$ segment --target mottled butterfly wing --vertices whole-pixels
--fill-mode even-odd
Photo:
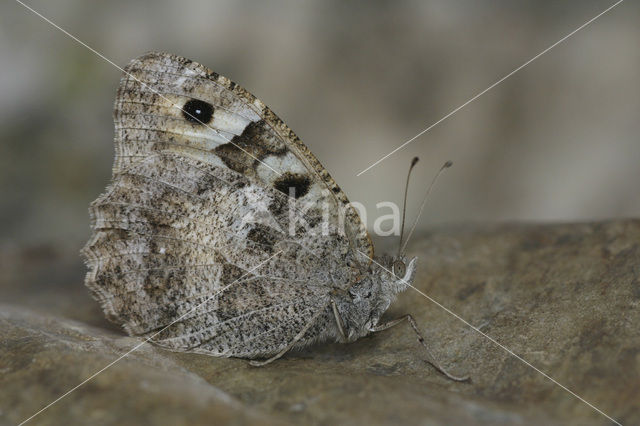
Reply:
[[[314,315],[327,309],[331,290],[349,286],[359,250],[372,253],[371,243],[356,213],[346,207],[346,197],[316,160],[290,130],[258,100],[232,82],[188,60],[165,54],[149,54],[131,62],[122,80],[115,106],[116,154],[112,182],[105,193],[93,202],[90,209],[94,234],[83,251],[90,269],[86,281],[109,318],[120,324],[131,334],[150,335],[172,324],[152,339],[157,343],[176,350],[189,350],[228,356],[256,357],[276,353],[288,345]],[[341,232],[341,213],[345,221],[346,233]],[[290,187],[295,190],[295,199],[289,196]],[[320,205],[331,207],[322,212]]]
[[[265,187],[272,187],[288,194],[290,186],[295,189],[295,197],[303,203],[308,202],[315,204],[314,210],[326,206],[328,221],[335,224],[342,220],[339,215],[344,215],[344,230],[353,247],[373,257],[373,246],[364,225],[344,194],[326,170],[294,133],[264,103],[230,80],[190,60],[165,53],[150,53],[134,60],[126,67],[115,104],[116,150],[114,174],[154,152],[176,152],[198,158],[206,162],[229,168],[243,175],[261,181]]]

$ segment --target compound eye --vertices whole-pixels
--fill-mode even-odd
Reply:
[[[405,277],[406,271],[406,266],[404,262],[400,260],[396,260],[393,264],[393,267],[392,267],[394,275],[399,278],[401,279]]]

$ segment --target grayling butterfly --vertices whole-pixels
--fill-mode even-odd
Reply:
[[[133,60],[126,68],[115,102],[115,158],[112,183],[90,206],[93,235],[83,250],[89,269],[85,282],[110,320],[122,325],[129,334],[149,338],[153,343],[171,350],[197,352],[215,356],[251,358],[254,365],[263,365],[278,358],[291,349],[323,341],[349,342],[407,320],[425,344],[411,315],[381,324],[380,318],[398,294],[414,281],[417,259],[408,260],[401,252],[394,258],[386,256],[374,257],[373,244],[357,213],[334,180],[297,136],[262,102],[231,81],[190,60],[163,53],[151,53]],[[428,351],[429,362],[450,378],[463,381],[440,368]]]

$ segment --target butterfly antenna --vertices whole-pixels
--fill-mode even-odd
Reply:
[[[434,177],[428,188],[424,198],[418,214],[414,222],[405,242],[401,247],[400,253],[404,252],[405,249],[416,227],[425,207],[426,203],[431,191],[440,175],[441,175],[443,171],[452,166],[452,161],[446,161]],[[404,213],[403,215],[403,223],[404,221]]]
[[[402,217],[400,237],[398,251],[398,256],[400,256],[402,247],[402,243],[405,225],[406,208],[408,188],[410,179],[411,173],[415,165],[418,163],[419,159],[418,157],[414,157],[412,160],[408,171],[405,188],[402,212]]]

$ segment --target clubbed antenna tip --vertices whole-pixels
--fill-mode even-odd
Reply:
[[[398,248],[398,256],[400,256],[402,247],[402,242],[404,233],[406,213],[406,208],[408,188],[410,179],[411,173],[414,167],[418,163],[419,159],[417,156],[412,159],[407,176],[405,187],[403,204],[402,213],[402,217],[400,237]]]
[[[415,230],[419,220],[421,216],[427,201],[432,189],[441,173],[446,169],[452,166],[453,162],[451,160],[447,160],[443,165],[434,177],[432,181],[427,190],[417,216],[409,233],[406,239],[403,244],[401,239],[400,245],[399,254],[403,253],[412,235]],[[404,213],[403,215],[403,223],[401,235],[403,234],[404,228]],[[406,190],[405,192],[405,199],[406,197]],[[406,200],[405,203],[406,206]]]

